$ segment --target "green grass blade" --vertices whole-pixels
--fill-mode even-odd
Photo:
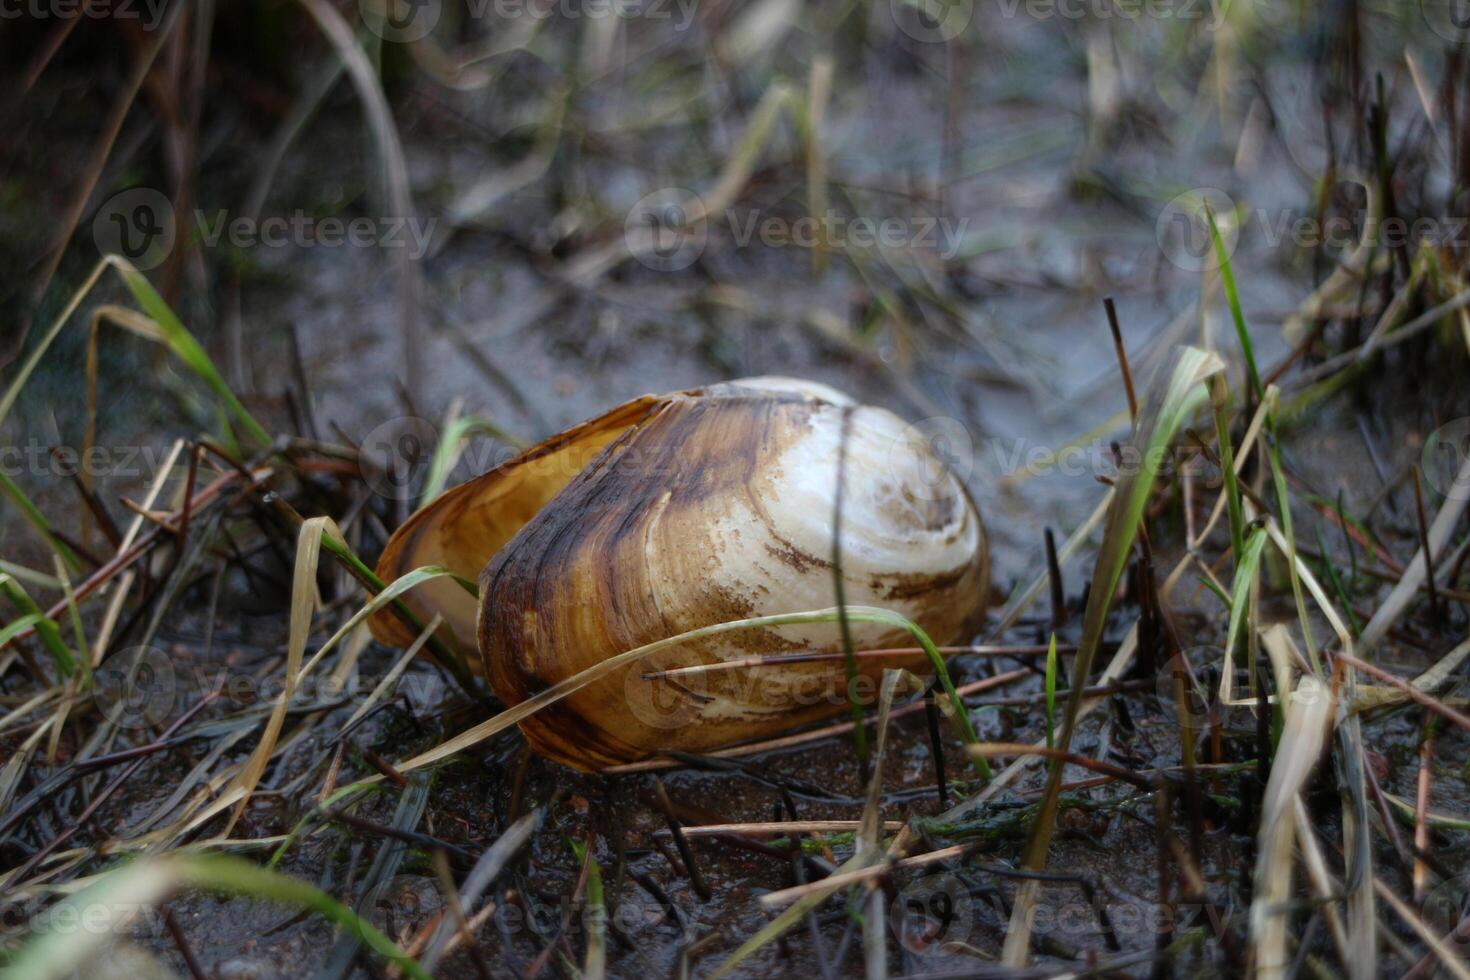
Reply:
[[[41,641],[56,662],[58,669],[63,676],[69,676],[76,668],[75,658],[62,640],[59,626],[46,616],[16,579],[7,574],[0,574],[0,593],[10,600],[22,614],[22,618],[32,616],[36,617],[32,622]]]
[[[4,422],[23,388],[37,367],[52,343],[81,303],[94,287],[107,267],[115,263],[115,258],[107,257],[100,260],[45,332],[36,347],[24,362],[0,401],[0,423]]]
[[[430,980],[428,973],[377,928],[347,907],[312,885],[277,872],[271,871],[237,857],[222,855],[190,855],[169,859],[177,864],[181,883],[211,891],[222,891],[294,905],[313,911],[343,928],[355,930],[368,946],[417,980]]]
[[[71,571],[79,571],[82,567],[79,559],[72,549],[63,542],[54,537],[49,522],[8,475],[0,470],[0,494],[9,499],[19,511],[23,519],[40,534],[49,548],[65,562]]]
[[[1048,750],[1055,747],[1055,721],[1057,666],[1057,641],[1055,632],[1052,632],[1047,653],[1045,680],[1046,718],[1046,743]]]
[[[1210,395],[1216,428],[1219,458],[1226,492],[1231,533],[1232,555],[1237,562],[1242,552],[1244,537],[1243,509],[1239,485],[1234,466],[1235,462],[1233,446],[1229,434],[1229,385],[1222,376],[1216,376],[1210,379]]]
[[[122,278],[145,313],[158,324],[170,349],[212,389],[234,418],[262,448],[271,444],[270,436],[238,399],[219,373],[203,348],[144,276],[129,264],[119,261],[118,268]]]
[[[1322,664],[1314,639],[1297,564],[1298,550],[1293,528],[1293,522],[1288,488],[1280,457],[1280,449],[1276,429],[1273,405],[1267,416],[1265,443],[1280,515],[1281,530],[1289,546],[1287,561],[1291,585],[1309,661],[1318,675],[1322,674]],[[1273,386],[1267,396],[1274,402],[1277,389]]]
[[[606,926],[607,920],[603,884],[599,865],[585,842],[572,841],[571,845],[579,863],[585,863],[587,874],[583,920],[587,937],[585,963],[582,975],[585,980],[603,980],[606,968]]]
[[[1326,546],[1319,529],[1314,529],[1315,536],[1319,551],[1323,557],[1321,565],[1333,589],[1347,616],[1352,633],[1356,635],[1361,632],[1361,625],[1355,614],[1349,595]]]
[[[1250,590],[1257,576],[1261,560],[1268,537],[1264,529],[1257,526],[1248,537],[1238,563],[1232,585],[1232,601],[1225,649],[1227,658],[1232,660],[1243,630],[1248,611]],[[1228,662],[1225,670],[1231,669]]]
[[[377,928],[313,885],[255,865],[236,856],[180,854],[131,861],[99,876],[91,886],[61,900],[49,913],[53,919],[66,914],[62,909],[69,908],[89,926],[83,930],[49,929],[30,939],[9,964],[5,975],[30,980],[61,980],[75,975],[92,957],[105,953],[106,944],[125,931],[141,910],[165,900],[173,892],[186,887],[247,896],[305,908],[359,934],[370,947],[415,980],[429,980],[429,974]]]
[[[1225,367],[1217,355],[1194,348],[1178,348],[1169,362],[1156,375],[1129,446],[1132,465],[1119,472],[1083,618],[1082,633],[1071,673],[1071,684],[1058,745],[1064,751],[1069,748],[1094,659],[1104,635],[1110,605],[1129,558],[1151,492],[1166,459],[1169,445],[1185,421],[1204,400],[1206,393],[1202,383]],[[1057,759],[1050,760],[1045,793],[1026,848],[1024,866],[1035,872],[1044,868],[1055,827],[1063,766]],[[1034,910],[1035,882],[1025,883],[1026,901],[1018,897],[1004,949],[1004,961],[1009,965],[1021,964],[1029,953],[1031,931],[1029,913]]]
[[[1216,254],[1220,263],[1221,280],[1245,360],[1252,392],[1257,401],[1264,396],[1264,389],[1255,358],[1251,339],[1246,324],[1228,251],[1219,230],[1213,210],[1206,204],[1206,213]]]
[[[458,458],[462,443],[478,434],[501,440],[519,449],[524,447],[524,443],[482,416],[460,417],[447,427],[434,452],[419,503],[420,508],[435,499],[444,491],[449,474]]]

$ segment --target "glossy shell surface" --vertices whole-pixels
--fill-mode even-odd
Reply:
[[[566,432],[441,496],[406,522],[385,551],[378,572],[387,580],[423,564],[444,564],[480,581],[480,605],[453,582],[436,582],[415,591],[408,603],[425,619],[435,611],[446,617],[445,637],[462,648],[475,647],[495,695],[512,705],[615,654],[694,629],[736,619],[823,608],[835,605],[834,534],[841,467],[840,555],[846,603],[890,608],[920,623],[939,644],[968,640],[983,614],[988,568],[984,530],[974,504],[919,431],[883,409],[861,406],[830,388],[789,378],[758,378],[669,395],[642,397]],[[847,708],[842,659],[721,670],[666,679],[644,679],[650,671],[766,655],[842,650],[838,623],[743,629],[682,644],[604,678],[526,720],[521,727],[537,751],[579,768],[596,769],[673,749],[696,752],[768,736]],[[852,643],[860,649],[915,645],[907,631],[852,621]],[[922,669],[928,661],[920,655],[863,660],[860,694],[871,695],[885,665]],[[373,625],[380,638],[401,645],[413,639],[398,621],[382,616]]]

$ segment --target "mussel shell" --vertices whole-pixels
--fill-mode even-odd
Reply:
[[[918,432],[882,409],[857,406],[834,390],[788,379],[754,379],[656,398],[638,399],[558,437],[445,495],[405,524],[379,565],[386,578],[434,560],[462,570],[488,558],[479,579],[478,646],[486,677],[499,698],[514,704],[613,655],[695,628],[738,619],[835,605],[833,531],[841,463],[841,569],[846,603],[887,607],[913,618],[941,644],[970,637],[984,613],[988,567],[984,529],[971,499]],[[521,723],[536,750],[578,768],[595,769],[671,749],[694,752],[763,737],[847,708],[841,659],[724,670],[672,679],[644,679],[651,670],[766,655],[842,650],[838,623],[741,630],[682,644],[602,679]],[[412,597],[420,613],[443,613],[456,641],[464,643],[469,595],[449,584]],[[907,631],[852,621],[851,640],[858,649],[915,645]],[[923,655],[862,660],[860,694],[871,694],[884,667],[924,668]]]

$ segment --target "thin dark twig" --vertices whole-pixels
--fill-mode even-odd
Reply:
[[[931,687],[925,694],[925,708],[927,724],[936,776],[938,797],[941,806],[947,808],[949,804],[945,758],[939,723],[939,714],[935,700],[935,693]]]
[[[694,858],[691,847],[682,831],[682,827],[677,817],[662,779],[655,777],[656,799],[665,816],[674,841],[695,891],[703,901],[708,901],[712,896],[712,891],[700,872]]]
[[[1416,465],[1412,469],[1414,484],[1420,545],[1424,553],[1425,571],[1425,584],[1427,588],[1432,618],[1437,627],[1442,623],[1441,609],[1436,592],[1435,573],[1424,500],[1421,467]]]
[[[484,959],[483,952],[469,923],[460,895],[449,866],[446,852],[441,849],[435,849],[432,858],[433,867],[441,889],[457,927],[462,942],[470,954],[472,963],[480,980],[490,980],[491,973]]]
[[[861,784],[867,784],[869,776],[869,754],[866,730],[862,723],[863,711],[855,696],[858,668],[846,606],[845,582],[842,561],[842,515],[845,492],[845,474],[848,444],[850,437],[852,408],[843,408],[837,459],[836,485],[834,495],[832,534],[832,554],[833,582],[843,654],[845,661],[846,687],[853,724],[853,738],[858,758]]]
[[[1131,421],[1136,423],[1138,412],[1138,403],[1136,391],[1122,336],[1114,301],[1112,297],[1105,297],[1104,303],[1127,396]]]
[[[1111,776],[1149,792],[1158,788],[1155,780],[1119,766],[1076,753],[1059,749],[1027,744],[1007,743],[987,743],[972,747],[971,751],[982,751],[989,755],[1037,755]]]
[[[404,775],[389,762],[369,747],[363,747],[361,751],[363,758],[383,775],[400,788],[407,786],[407,780]]]
[[[181,954],[187,968],[194,980],[206,980],[207,976],[196,957],[184,933],[175,916],[171,907],[165,906],[162,911],[165,924],[174,942]]]
[[[1334,655],[1336,659],[1340,660],[1400,690],[1413,700],[1439,714],[1463,729],[1470,731],[1470,717],[1449,706],[1406,681],[1375,666],[1348,654],[1340,652]]]
[[[441,849],[464,861],[472,863],[477,859],[477,855],[457,845],[425,833],[402,829],[373,821],[356,815],[341,809],[331,808],[324,812],[327,818],[373,835],[398,840],[406,843],[431,849]]]
[[[82,828],[102,805],[147,761],[145,756],[137,759],[107,785],[73,823],[27,859],[8,879],[13,884],[19,884],[45,858]],[[220,687],[215,687],[170,725],[161,735],[158,741],[163,743],[220,694]]]
[[[1051,626],[1053,631],[1059,630],[1066,624],[1067,616],[1064,585],[1053,530],[1048,526],[1044,532],[1045,550],[1052,611]]]

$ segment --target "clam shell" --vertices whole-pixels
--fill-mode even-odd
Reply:
[[[426,619],[433,611],[445,616],[447,637],[463,648],[474,635],[485,674],[497,697],[512,705],[608,657],[682,632],[731,620],[834,606],[833,526],[842,461],[841,564],[846,603],[892,608],[921,624],[939,644],[968,638],[983,617],[988,571],[985,532],[972,500],[918,431],[883,409],[859,406],[834,389],[788,378],[760,378],[632,401],[568,431],[442,496],[407,521],[385,549],[378,573],[388,580],[422,564],[439,563],[480,579],[480,605],[454,583],[434,582],[414,591],[407,603]],[[602,679],[521,723],[536,750],[580,769],[596,769],[671,749],[696,752],[761,737],[847,709],[841,659],[645,680],[650,670],[771,654],[842,650],[838,623],[739,630],[679,645]],[[913,646],[909,633],[876,624],[850,623],[855,648]],[[871,694],[884,667],[924,668],[924,656],[860,661],[861,694]],[[379,639],[403,645],[413,639],[397,621],[382,616],[373,623]]]

